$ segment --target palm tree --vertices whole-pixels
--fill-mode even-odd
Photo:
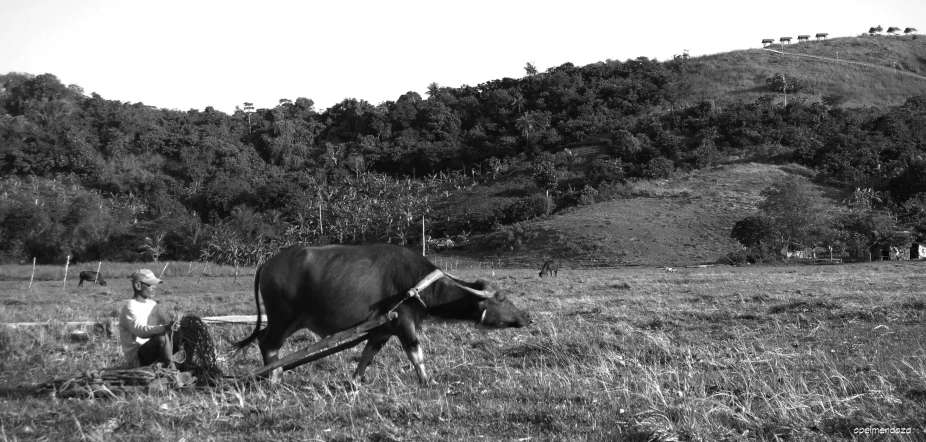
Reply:
[[[525,104],[525,100],[523,96],[519,91],[515,91],[513,94],[512,107],[516,109],[520,113],[522,112],[524,104]]]
[[[526,72],[527,75],[532,77],[538,73],[538,71],[535,64],[531,62],[528,62],[524,68]]]
[[[433,97],[437,95],[440,89],[440,85],[436,82],[432,82],[432,83],[428,85],[426,93],[429,97]]]
[[[521,116],[516,122],[516,127],[520,130],[522,134],[525,138],[527,143],[527,149],[530,150],[530,141],[533,135],[535,127],[534,126],[534,120],[532,114],[528,113]]]

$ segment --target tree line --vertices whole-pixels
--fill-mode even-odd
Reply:
[[[446,87],[429,84],[425,99],[413,91],[378,105],[350,98],[319,112],[310,98],[282,99],[274,108],[254,109],[248,102],[230,115],[213,109],[180,111],[109,100],[74,85],[65,86],[53,75],[6,74],[0,79],[0,259],[13,262],[35,256],[46,263],[70,255],[78,260],[209,259],[221,262],[255,263],[285,244],[305,241],[317,244],[379,242],[421,243],[420,223],[423,216],[430,236],[462,239],[573,205],[620,197],[619,187],[630,180],[665,177],[677,171],[708,167],[732,155],[749,157],[769,153],[814,169],[825,182],[872,189],[889,200],[885,210],[893,210],[926,189],[922,178],[926,97],[913,97],[897,109],[843,108],[844,98],[834,95],[816,101],[798,93],[782,107],[771,93],[754,102],[687,102],[689,64],[684,58],[661,62],[643,57],[622,62],[610,60],[577,68],[569,63],[540,72],[528,63],[525,77],[494,80],[476,86]],[[511,179],[523,185],[526,196],[499,207],[460,208],[466,190]],[[597,145],[605,154],[578,165],[573,149]]]

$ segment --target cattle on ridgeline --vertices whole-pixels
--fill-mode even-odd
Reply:
[[[555,260],[546,260],[542,265],[539,275],[542,278],[545,274],[551,276],[557,276],[558,271],[560,267],[558,262]]]
[[[79,280],[78,287],[82,287],[83,282],[86,281],[94,282],[94,281],[100,285],[105,286],[107,284],[102,274],[95,271],[81,271],[79,274]]]
[[[821,38],[825,40],[827,38],[828,34],[829,33],[818,33],[814,36],[817,40],[821,39]]]
[[[268,365],[279,359],[278,353],[285,340],[297,330],[307,328],[319,336],[329,336],[393,311],[399,314],[396,318],[370,332],[353,377],[360,380],[371,361],[393,335],[398,337],[422,384],[429,381],[417,335],[423,319],[428,315],[447,318],[470,320],[494,328],[522,327],[532,323],[529,314],[519,309],[492,283],[485,281],[468,282],[444,274],[417,295],[417,300],[409,300],[405,293],[439,269],[423,256],[402,246],[387,244],[360,246],[337,245],[318,247],[295,245],[283,250],[257,268],[253,289],[258,312],[258,322],[252,334],[235,345],[241,350],[258,338],[264,364]],[[259,296],[263,299],[268,326],[261,331]],[[271,381],[279,381],[283,368],[271,371]]]

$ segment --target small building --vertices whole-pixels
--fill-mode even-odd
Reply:
[[[914,260],[921,260],[926,259],[926,244],[914,242],[911,246],[909,252],[909,259]]]
[[[774,43],[774,39],[763,39],[762,41],[763,47],[765,47],[769,45]]]
[[[825,40],[827,38],[828,34],[829,33],[817,33],[815,37],[816,37],[817,40],[821,39],[821,38]]]
[[[799,42],[806,41],[808,41],[810,37],[809,35],[799,35],[798,38]]]
[[[782,43],[785,43],[790,44],[792,38],[790,37],[781,37],[779,41]]]

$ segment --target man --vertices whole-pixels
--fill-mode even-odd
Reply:
[[[151,270],[141,269],[130,275],[134,292],[133,298],[127,301],[121,309],[119,317],[119,328],[120,340],[128,368],[153,365],[156,361],[169,368],[176,368],[172,359],[173,347],[179,349],[179,334],[172,333],[173,339],[168,338],[167,333],[179,331],[179,322],[173,320],[158,308],[156,302],[152,300],[157,284],[162,282]]]

